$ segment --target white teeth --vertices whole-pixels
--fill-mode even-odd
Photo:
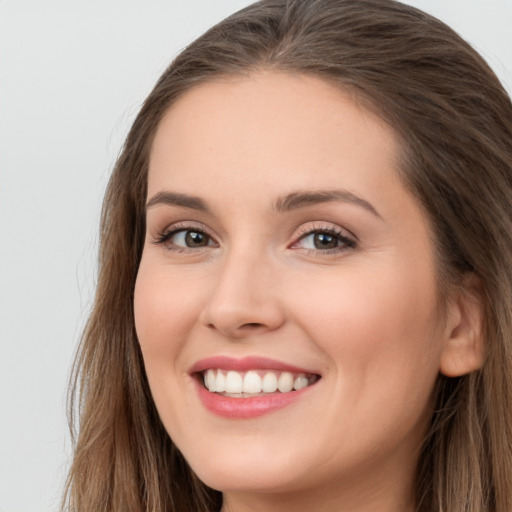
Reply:
[[[204,377],[204,381],[206,388],[210,391],[214,391],[215,387],[215,374],[214,370],[210,369],[205,373]]]
[[[218,371],[215,380],[214,391],[217,392],[225,392],[226,390],[226,378],[224,374],[220,371]]]
[[[278,380],[277,385],[278,388],[280,392],[284,393],[286,392],[290,392],[293,388],[294,382],[293,375],[289,372],[282,372]]]
[[[277,376],[272,372],[267,372],[264,376],[262,380],[262,391],[266,393],[272,393],[276,391],[277,389]]]
[[[242,392],[246,393],[260,393],[262,390],[262,380],[256,371],[250,371],[245,374],[243,380]]]
[[[299,390],[304,388],[308,386],[309,382],[307,377],[305,376],[299,376],[295,379],[293,387],[295,390]]]
[[[230,393],[242,393],[242,386],[243,382],[242,377],[239,372],[233,371],[228,371],[225,382],[225,392]]]
[[[230,395],[255,395],[261,393],[274,393],[278,390],[282,393],[286,393],[294,390],[298,391],[308,386],[314,381],[313,377],[309,377],[304,374],[294,374],[290,372],[279,372],[264,370],[252,370],[245,372],[229,371],[209,369],[203,375],[204,386],[211,392],[222,393],[226,393]]]

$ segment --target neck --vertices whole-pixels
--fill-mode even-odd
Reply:
[[[415,512],[414,480],[411,478],[406,481],[383,479],[372,482],[371,475],[358,480],[347,481],[342,484],[331,485],[285,493],[275,492],[248,493],[242,492],[229,492],[223,494],[223,504],[221,512],[281,512],[285,510],[292,510],[296,512],[309,512],[313,510],[317,512]]]

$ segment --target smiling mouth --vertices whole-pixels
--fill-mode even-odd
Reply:
[[[280,371],[261,369],[257,369],[241,372],[232,370],[214,369],[210,369],[200,372],[200,377],[206,389],[211,392],[224,396],[236,398],[247,398],[272,394],[283,393],[289,393],[303,389],[312,385],[319,380],[320,376],[315,374],[299,373],[284,371]]]

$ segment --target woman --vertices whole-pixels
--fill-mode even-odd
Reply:
[[[134,123],[109,184],[103,209],[99,280],[95,306],[82,341],[75,373],[80,405],[79,431],[68,487],[69,510],[142,511],[346,510],[355,511],[509,511],[512,505],[511,388],[512,108],[510,99],[484,61],[447,26],[417,10],[390,0],[269,0],[254,4],[225,20],[189,46],[163,74]]]

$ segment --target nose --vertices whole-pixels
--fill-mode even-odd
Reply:
[[[248,337],[255,334],[260,334],[278,329],[285,321],[284,311],[278,294],[279,280],[279,271],[266,259],[242,254],[231,254],[216,270],[217,274],[212,291],[203,309],[200,319],[203,324],[209,328],[217,331],[227,337],[236,339]]]

